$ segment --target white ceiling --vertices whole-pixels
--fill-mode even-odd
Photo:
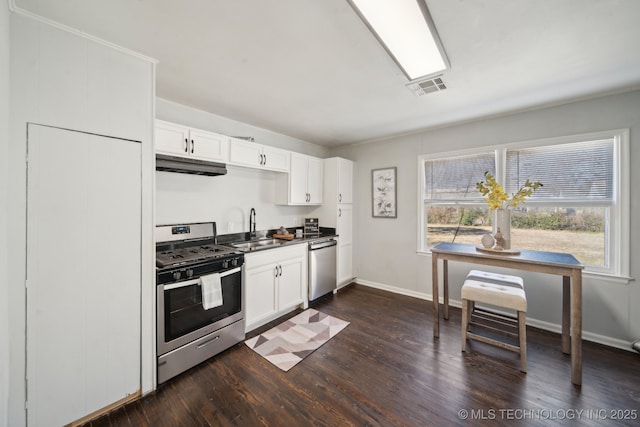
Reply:
[[[156,93],[159,97],[321,145],[332,147],[584,98],[640,87],[640,0],[426,0],[452,67],[443,75],[447,90],[418,97],[405,88],[407,80],[345,0],[62,0],[15,0],[16,6],[158,60]]]

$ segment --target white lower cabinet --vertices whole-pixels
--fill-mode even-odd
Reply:
[[[307,244],[300,244],[245,254],[245,304],[246,331],[248,332],[300,306],[306,307],[308,302],[307,291]]]
[[[350,204],[337,204],[337,229],[339,234],[338,257],[338,286],[348,285],[354,277],[353,260],[353,243],[352,239],[353,231],[353,206]]]
[[[339,239],[339,243],[337,252],[338,254],[338,276],[337,280],[338,286],[342,286],[347,284],[351,282],[354,277],[353,262],[353,244],[341,244]]]

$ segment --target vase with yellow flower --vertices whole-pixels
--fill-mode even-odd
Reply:
[[[489,207],[495,214],[493,220],[493,233],[496,244],[495,249],[501,250],[502,249],[507,250],[511,249],[511,208],[516,207],[525,202],[526,198],[531,196],[535,190],[544,185],[540,181],[532,182],[528,178],[515,194],[509,195],[491,173],[485,171],[484,176],[486,180],[476,183],[476,187],[483,196]]]

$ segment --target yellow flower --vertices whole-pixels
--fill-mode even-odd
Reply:
[[[510,200],[508,193],[505,192],[501,184],[499,184],[491,173],[485,172],[484,176],[486,181],[482,181],[475,184],[477,189],[484,197],[484,199],[488,204],[490,209],[493,210],[504,208],[515,207],[525,202],[526,198],[531,196],[535,190],[544,185],[540,181],[533,182],[527,179],[524,185],[520,188],[518,192],[512,195]]]

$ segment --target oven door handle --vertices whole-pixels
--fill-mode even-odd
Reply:
[[[171,284],[163,285],[163,290],[171,290],[189,286],[191,286],[200,284],[200,278],[190,280]],[[237,273],[241,271],[241,266],[233,269],[225,271],[219,274],[221,279],[232,274]]]
[[[238,267],[233,269],[220,273],[220,278],[222,278],[232,274],[234,274],[241,271],[241,267]]]

